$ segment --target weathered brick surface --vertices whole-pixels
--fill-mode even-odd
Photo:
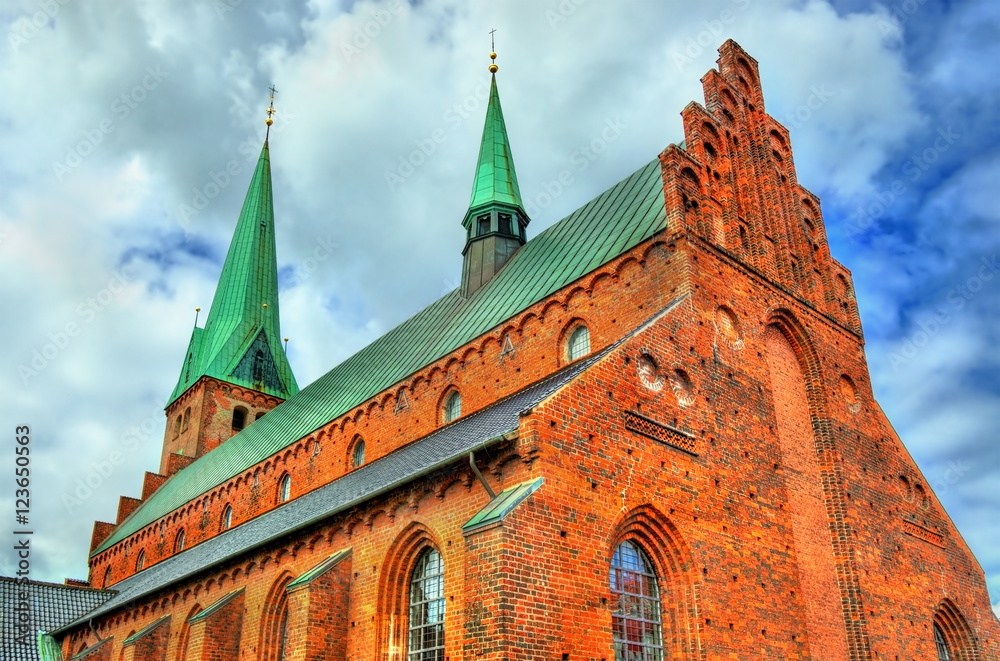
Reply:
[[[167,658],[214,659],[275,659],[287,617],[286,658],[405,659],[410,573],[427,547],[439,550],[445,566],[446,659],[614,659],[609,565],[617,544],[627,539],[647,552],[660,585],[666,659],[934,659],[933,625],[943,630],[955,659],[1000,659],[1000,625],[991,610],[981,569],[873,399],[850,274],[829,255],[818,199],[797,184],[786,130],[765,113],[756,63],[732,41],[720,50],[720,68],[704,76],[705,104],[684,108],[685,149],[673,145],[660,154],[668,219],[664,231],[343,416],[90,560],[92,579],[110,569],[113,582],[131,574],[140,549],[150,564],[169,556],[178,530],[185,529],[189,547],[220,532],[222,511],[232,506],[234,526],[274,507],[279,479],[291,473],[294,498],[350,471],[350,449],[361,438],[369,462],[438,428],[445,392],[459,388],[465,413],[478,410],[566,365],[566,333],[575,323],[587,323],[594,351],[616,342],[681,295],[681,305],[644,327],[567,386],[521,417],[517,437],[476,456],[494,491],[542,476],[544,484],[500,524],[463,536],[461,526],[489,501],[487,493],[462,461],[191,578],[94,622],[98,635],[119,641],[167,613],[178,623],[238,587],[246,591],[207,643],[209,626],[174,627]],[[225,438],[234,404],[252,396],[204,379],[171,408],[164,457],[193,456]],[[284,589],[295,578],[345,547],[351,558],[298,591]],[[64,638],[67,652],[97,640],[85,626]],[[170,436],[177,412],[195,408],[188,431]],[[499,355],[506,335],[517,349],[513,355]]]
[[[243,628],[243,617],[245,606],[244,593],[240,593],[224,606],[206,617],[189,625],[186,643],[183,636],[178,638],[177,647],[178,658],[190,661],[238,661]],[[191,616],[203,609],[199,604],[191,608]]]
[[[166,621],[140,637],[122,647],[122,661],[166,661],[168,644],[171,638],[171,621]]]
[[[305,661],[315,659],[338,659],[347,658],[347,644],[351,627],[349,622],[352,569],[351,557],[348,557],[307,585],[288,591],[289,611],[289,622],[286,657],[287,661]]]
[[[282,399],[256,391],[220,381],[207,376],[200,379],[167,408],[167,422],[160,468],[161,473],[170,474],[167,468],[170,454],[179,454],[193,458],[200,457],[213,449],[233,435],[233,411],[240,406],[246,411],[245,427],[281,403]]]

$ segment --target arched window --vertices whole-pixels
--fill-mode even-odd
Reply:
[[[351,455],[351,465],[353,469],[359,467],[364,463],[365,457],[365,442],[360,437],[356,439]]]
[[[247,416],[247,409],[241,407],[237,407],[233,410],[232,427],[233,431],[237,432],[241,430],[245,427]]]
[[[661,626],[661,604],[655,571],[645,552],[633,541],[627,540],[620,543],[614,552],[610,572],[610,586],[612,594],[617,602],[612,618],[612,628],[616,660],[641,661],[663,661],[663,648]]]
[[[191,410],[191,408],[189,407],[184,410],[182,425],[182,431],[186,431],[188,429]]]
[[[178,533],[175,539],[174,550],[175,552],[179,552],[183,550],[185,545],[185,532],[183,528]]]
[[[144,567],[145,558],[145,554],[143,550],[140,550],[136,560],[135,568],[137,572],[142,570]]]
[[[227,530],[231,527],[232,523],[232,515],[233,511],[231,506],[227,505],[223,513],[221,523],[221,530]]]
[[[937,624],[933,624],[933,629],[934,639],[936,647],[938,661],[951,661],[952,658],[944,636]]]
[[[280,479],[278,494],[278,502],[280,503],[288,501],[290,497],[290,492],[291,478],[290,474],[286,474]]]
[[[111,566],[108,566],[105,571],[101,588],[106,588],[110,585],[111,581],[112,570]]]
[[[181,433],[182,418],[179,413],[175,420],[174,431],[174,437],[176,437]]]
[[[266,599],[261,617],[260,636],[260,661],[285,661],[289,651],[287,643],[289,619],[288,596],[286,590],[287,585],[292,581],[292,576],[286,574],[273,585]]]
[[[408,632],[409,630],[408,661],[444,661],[444,631],[445,601],[443,589],[444,582],[443,563],[440,554],[432,548],[427,548],[415,564],[410,583]]]
[[[445,423],[448,423],[460,417],[461,413],[461,395],[456,389],[448,395],[445,401],[443,412],[443,418]]]
[[[571,362],[583,357],[590,353],[590,339],[588,327],[580,325],[571,332],[567,345],[567,350],[568,360]]]
[[[264,354],[262,350],[257,350],[257,351],[254,357],[252,369],[252,381],[259,382],[263,380],[264,364]]]
[[[203,610],[199,604],[195,604],[190,611],[182,626],[178,639],[177,652],[177,661],[184,661],[188,658],[188,647],[190,636],[190,619]]]

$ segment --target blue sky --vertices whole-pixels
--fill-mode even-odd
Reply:
[[[266,88],[274,81],[279,91],[271,144],[282,290],[282,325],[299,383],[303,386],[458,283],[465,211],[484,113],[489,28],[497,27],[500,89],[522,192],[533,208],[532,236],[682,138],[679,112],[690,100],[702,100],[699,79],[715,62],[717,45],[732,36],[759,61],[767,109],[790,129],[799,181],[821,197],[832,254],[853,271],[875,395],[986,572],[995,608],[1000,602],[1000,355],[997,336],[1000,278],[991,268],[1000,249],[1000,78],[1000,2],[906,2],[741,1],[604,3],[593,0],[482,2],[241,2],[62,4],[0,1],[0,67],[3,193],[0,197],[0,328],[7,345],[0,368],[0,410],[5,425],[28,422],[35,431],[38,536],[37,579],[82,578],[93,519],[113,520],[119,494],[138,495],[143,470],[156,470],[163,427],[162,407],[176,380],[197,305],[206,310],[262,138]],[[609,123],[624,127],[605,153],[582,166],[573,155]],[[400,167],[405,158],[438,130],[444,137],[411,173]],[[568,168],[574,180],[550,201],[540,194]],[[125,458],[88,488],[85,482],[117,449]],[[827,90],[819,108],[801,112],[816,89]],[[57,343],[51,359],[34,355]],[[390,185],[386,173],[406,176]],[[12,505],[5,486],[0,505]]]

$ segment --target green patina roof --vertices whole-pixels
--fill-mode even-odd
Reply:
[[[352,548],[349,547],[336,552],[322,561],[314,567],[304,573],[286,586],[286,591],[292,591],[298,588],[308,585],[317,578],[321,576],[337,565],[351,554]]]
[[[470,210],[492,203],[502,203],[523,209],[521,198],[497,88],[495,76],[493,75],[484,129],[470,204]]]
[[[542,485],[544,478],[540,477],[534,480],[522,483],[504,490],[499,494],[467,522],[462,527],[463,534],[467,534],[476,530],[501,521],[519,504],[538,489]]]
[[[265,141],[255,169],[221,274],[205,327],[194,329],[178,382],[168,401],[168,406],[203,376],[208,376],[287,399],[298,392],[298,387],[282,347],[279,320],[277,272],[271,178],[268,145]]]
[[[193,616],[189,620],[190,624],[206,619],[229,603],[245,590],[245,586],[226,594],[211,605]]]
[[[503,323],[525,309],[666,228],[666,217],[660,165],[658,157],[528,242],[515,253],[499,273],[472,296],[464,299],[459,288],[450,292],[329,371],[325,375],[216,448],[173,476],[132,514],[93,554],[100,553],[180,506],[256,464],[401,381],[417,371]]]
[[[144,628],[125,639],[122,644],[124,646],[133,644],[154,631],[162,625],[170,621],[172,617],[169,615],[165,615]]]

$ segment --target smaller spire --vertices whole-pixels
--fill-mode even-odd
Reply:
[[[495,29],[490,31],[493,50],[490,54],[491,85],[481,145],[474,178],[469,208],[462,222],[466,232],[466,242],[463,254],[462,295],[468,297],[488,282],[526,241],[525,229],[530,221],[522,203],[500,102],[496,74]]]
[[[269,137],[269,130],[273,122],[272,116],[275,112],[274,107],[274,97],[277,91],[273,83],[270,89],[270,100],[269,105],[266,111],[267,115],[265,122],[267,127],[265,139],[265,143]]]

